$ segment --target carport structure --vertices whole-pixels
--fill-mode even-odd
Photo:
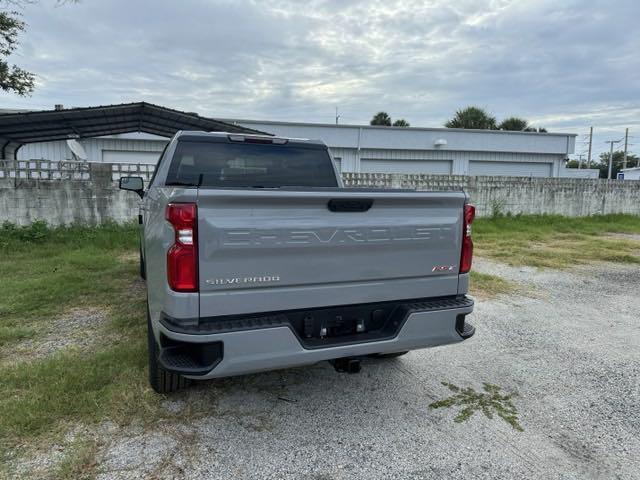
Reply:
[[[12,113],[0,115],[0,159],[16,159],[18,151],[23,144],[87,138],[134,132],[142,132],[171,138],[178,130],[221,131],[233,133],[264,133],[259,131],[219,120],[200,116],[196,113],[184,112],[144,102],[81,108],[61,109]]]

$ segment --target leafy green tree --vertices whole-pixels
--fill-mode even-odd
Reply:
[[[370,122],[370,125],[385,126],[390,126],[392,125],[391,118],[386,112],[382,111],[380,111],[374,115]]]
[[[458,110],[452,119],[448,121],[443,125],[447,128],[480,129],[497,129],[496,118],[488,114],[484,109],[474,106],[470,106],[460,110]]]
[[[535,129],[530,129],[528,122],[524,119],[517,117],[510,117],[505,119],[498,125],[498,129],[502,130],[511,131],[535,131]]]
[[[410,125],[411,124],[404,119],[399,119],[393,122],[393,124],[394,127],[409,127]]]
[[[599,157],[599,163],[595,164],[592,168],[598,168],[600,171],[600,178],[608,178],[608,169],[610,153],[608,152],[602,152]],[[616,151],[613,153],[612,176],[613,179],[617,178],[617,174],[623,167],[624,155],[624,151]],[[638,157],[633,154],[627,154],[627,169],[638,165]]]
[[[33,91],[35,86],[35,75],[10,62],[9,58],[18,46],[18,36],[25,31],[25,24],[21,19],[21,13],[15,9],[21,8],[28,4],[38,3],[38,0],[0,0],[0,91],[12,92],[22,96],[30,95]],[[57,5],[78,3],[79,0],[55,0]]]
[[[579,162],[578,160],[574,160],[566,159],[565,167],[568,168],[578,168],[579,164]],[[583,160],[582,165],[583,166],[581,167],[586,168],[585,162]]]
[[[21,96],[29,95],[33,91],[34,87],[35,78],[34,74],[23,69],[14,64],[10,64],[8,57],[15,51],[18,45],[18,36],[25,30],[25,24],[20,18],[20,13],[3,9],[4,5],[13,5],[10,3],[0,3],[0,90],[8,92],[13,92]]]

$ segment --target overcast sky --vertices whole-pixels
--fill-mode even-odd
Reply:
[[[146,101],[207,116],[318,122],[332,122],[338,105],[342,123],[368,123],[373,113],[384,109],[394,118],[405,118],[414,126],[440,126],[459,108],[472,104],[482,106],[499,119],[515,114],[549,130],[585,134],[591,124],[596,128],[595,151],[605,150],[605,139],[621,137],[628,126],[634,136],[632,150],[640,153],[640,1],[476,0],[418,1],[279,0],[271,1],[190,1],[82,0],[77,4],[56,5],[55,0],[43,0],[22,10],[28,27],[13,61],[39,75],[34,96],[23,98],[0,92],[0,107],[48,109],[58,102],[68,107]],[[578,137],[576,153],[587,150]]]

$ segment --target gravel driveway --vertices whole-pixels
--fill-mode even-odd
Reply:
[[[636,266],[596,265],[565,272],[513,268],[478,260],[476,269],[520,283],[523,294],[479,301],[471,321],[477,328],[476,336],[463,344],[414,352],[396,360],[367,360],[360,375],[337,374],[327,363],[311,367],[209,382],[168,399],[163,406],[179,415],[180,421],[169,421],[151,430],[136,425],[122,429],[113,425],[102,425],[96,434],[101,438],[98,458],[99,478],[332,479],[527,478],[640,478],[640,269]],[[518,392],[514,399],[523,431],[518,431],[500,418],[489,419],[479,412],[461,424],[452,421],[461,407],[430,409],[429,404],[452,394],[441,381],[482,391],[482,382],[498,385],[506,392]],[[191,417],[186,413],[193,409],[206,414]]]

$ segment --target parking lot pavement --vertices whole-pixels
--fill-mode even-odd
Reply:
[[[474,338],[462,344],[414,352],[395,360],[365,360],[361,374],[338,374],[326,363],[310,367],[208,382],[166,400],[163,407],[177,416],[150,429],[138,424],[125,428],[104,424],[96,433],[101,439],[97,457],[99,478],[334,479],[518,478],[523,479],[640,478],[640,321],[639,267],[601,264],[564,272],[512,268],[479,260],[477,269],[521,283],[521,294],[477,302],[472,321],[478,330]],[[480,411],[459,424],[453,420],[462,407],[430,409],[429,404],[453,394],[441,381],[482,392],[483,381],[498,386],[505,392],[518,392],[513,399],[523,431],[517,430],[497,416],[489,419]]]

